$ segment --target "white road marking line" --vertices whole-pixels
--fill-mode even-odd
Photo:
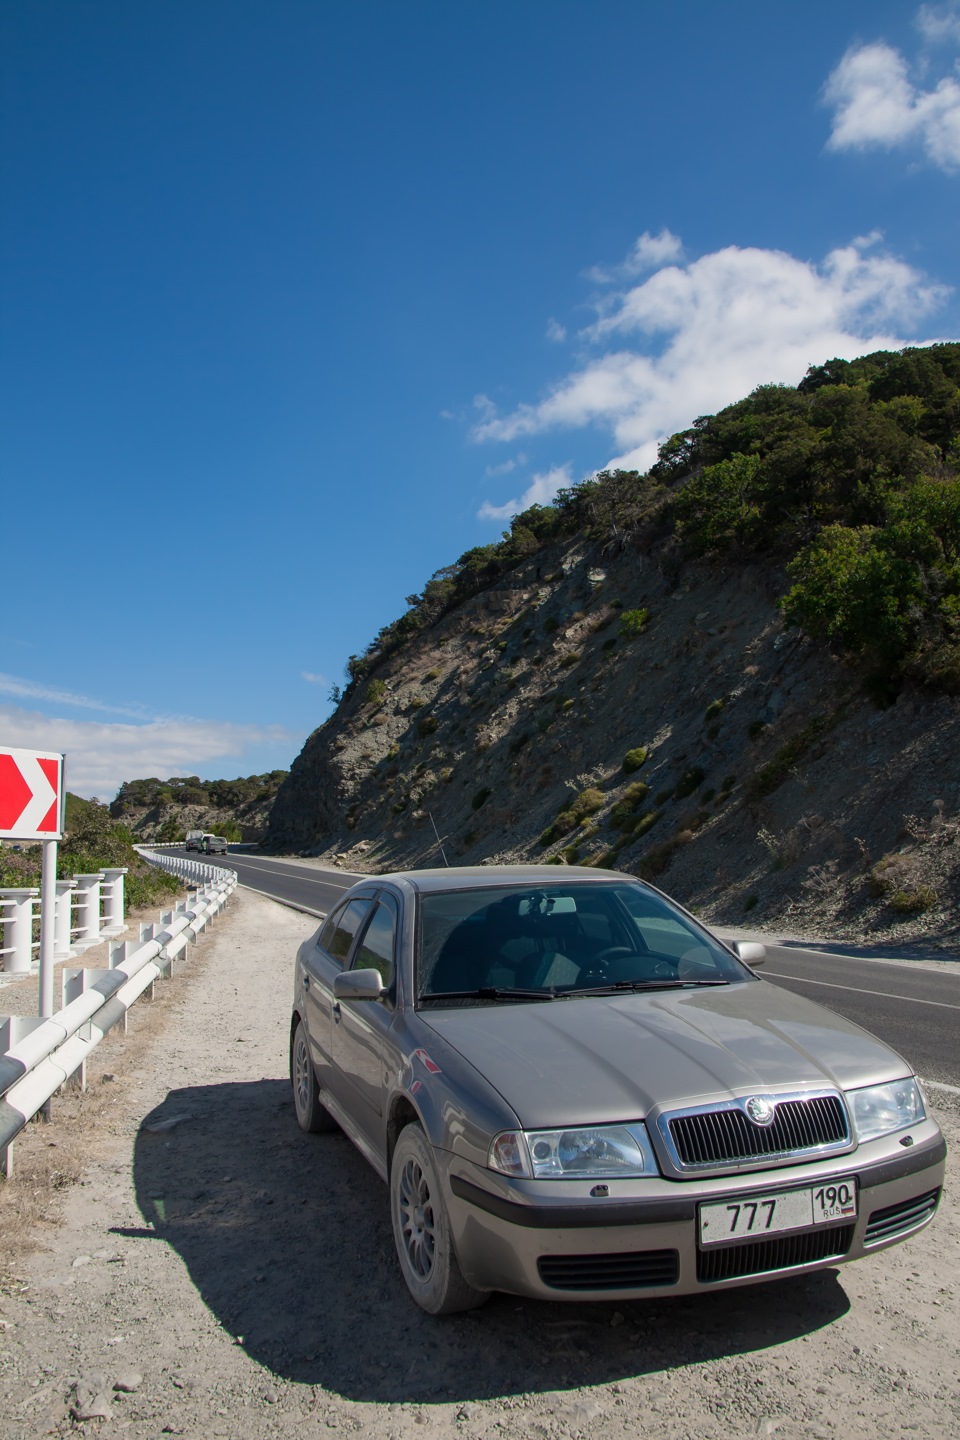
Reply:
[[[942,1082],[938,1082],[926,1079],[920,1079],[920,1084],[929,1088],[933,1088],[957,1095],[960,1095],[960,1087],[955,1086]]]
[[[960,1005],[947,1002],[940,1002],[888,992],[884,992],[811,979],[805,976],[788,975],[781,972],[773,972],[765,969],[763,979],[767,976],[789,979],[798,983],[814,985],[888,998],[929,1005],[939,1008],[947,1008],[960,1010]]]
[[[319,919],[325,919],[328,912],[318,911],[301,904],[246,884],[238,880],[238,884],[240,888],[250,889],[253,894],[272,899],[288,907],[313,916]]]
[[[275,875],[278,873],[275,866],[260,864],[247,860],[243,857],[232,856],[228,858],[241,859],[247,867],[262,870]],[[285,872],[289,874],[298,873],[305,873],[309,875],[313,867],[289,866]],[[354,881],[338,886],[333,882],[322,878],[318,883],[329,884],[331,888],[344,889],[350,888]],[[333,871],[327,872],[317,869],[314,873],[319,877],[331,873],[344,873]],[[284,862],[276,862],[278,866]]]

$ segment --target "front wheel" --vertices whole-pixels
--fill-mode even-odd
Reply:
[[[309,1041],[303,1023],[298,1019],[291,1044],[290,1061],[290,1072],[297,1123],[304,1132],[315,1133],[330,1131],[337,1128],[336,1122],[321,1103],[318,1086],[309,1051]]]
[[[393,1155],[390,1176],[390,1197],[393,1231],[401,1270],[410,1293],[423,1309],[432,1314],[449,1314],[476,1308],[487,1300],[489,1292],[475,1289],[463,1278],[454,1251],[448,1217],[432,1149],[420,1125],[412,1122],[400,1132]]]

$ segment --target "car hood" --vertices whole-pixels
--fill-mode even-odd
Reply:
[[[673,1107],[727,1099],[733,1095],[829,1085],[843,1089],[893,1080],[909,1073],[909,1067],[893,1050],[849,1021],[786,990],[761,980],[718,988],[524,1003],[508,1002],[478,1007],[420,1010],[420,1019],[452,1046],[498,1090],[526,1128],[546,1128],[642,1118],[655,1106]]]

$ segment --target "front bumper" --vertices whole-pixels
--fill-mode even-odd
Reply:
[[[943,1181],[946,1147],[936,1123],[927,1121],[909,1131],[913,1143],[905,1148],[903,1133],[861,1145],[852,1155],[735,1175],[679,1181],[661,1179],[611,1181],[607,1198],[592,1197],[589,1182],[511,1180],[446,1152],[437,1154],[459,1263],[466,1279],[478,1289],[494,1289],[545,1299],[605,1299],[699,1293],[837,1265],[895,1244],[928,1224],[936,1210]],[[757,1194],[813,1186],[853,1175],[858,1185],[857,1219],[702,1249],[698,1242],[698,1206],[701,1201],[743,1200]]]

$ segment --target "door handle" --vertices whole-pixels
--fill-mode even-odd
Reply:
[[[341,1007],[339,1002],[334,1002],[332,1009],[332,1013],[335,1021],[339,1023],[341,1016]]]
[[[309,974],[305,973],[303,977],[303,982],[304,988],[309,988],[311,982],[311,978]]]

